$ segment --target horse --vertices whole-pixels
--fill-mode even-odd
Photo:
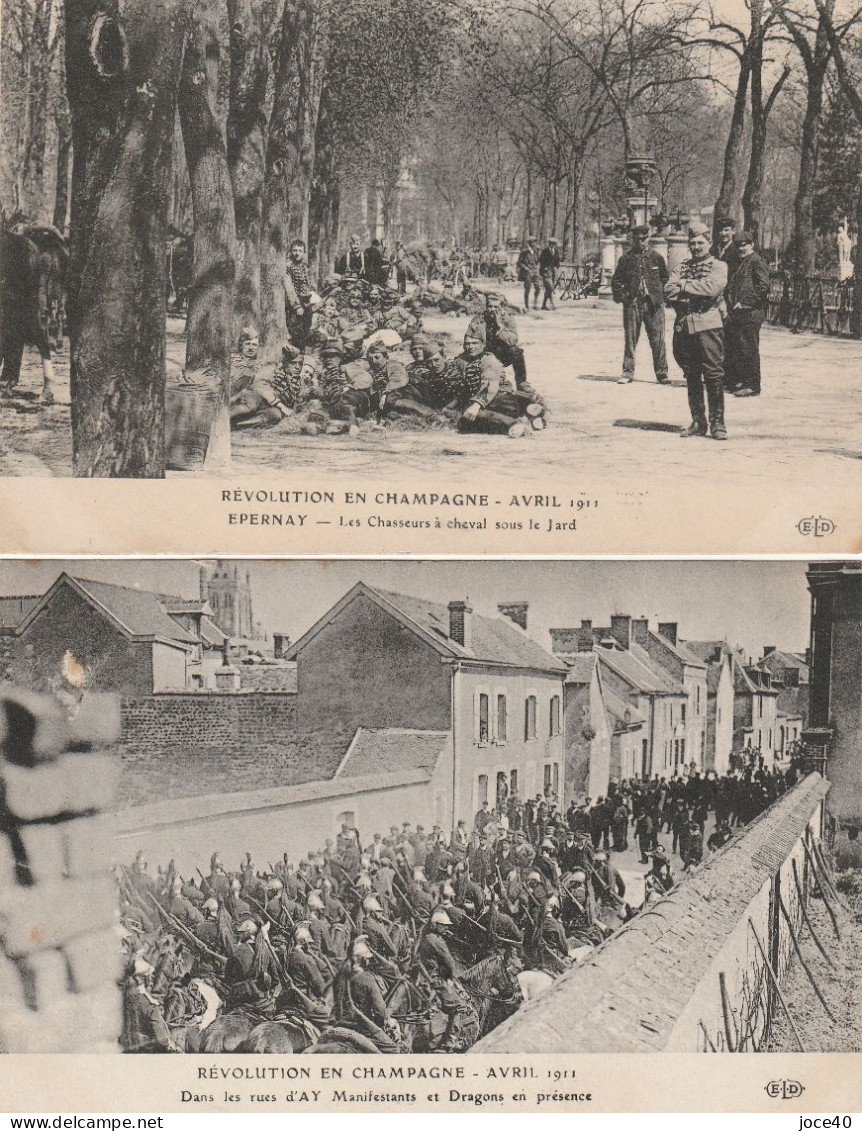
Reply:
[[[517,980],[524,1003],[533,1000],[547,990],[554,982],[554,978],[543,970],[524,970],[517,974]]]
[[[471,999],[479,1019],[480,1036],[484,1036],[519,1008],[523,1000],[518,982],[506,954],[495,952],[468,969],[459,979],[461,985]]]
[[[430,996],[402,975],[391,988],[386,996],[387,1007],[398,1022],[402,1033],[402,1039],[408,1052],[425,1053],[437,1051],[447,1029],[446,1016],[434,1003]]]
[[[208,1054],[244,1051],[242,1047],[258,1024],[257,1020],[242,1011],[236,1010],[224,1015],[218,1016],[202,1035],[199,1052]]]
[[[317,1042],[321,1031],[300,1014],[293,1014],[286,1017],[262,1022],[255,1026],[238,1051],[247,1053],[266,1054],[272,1053],[289,1055],[304,1052]]]
[[[315,1044],[306,1050],[306,1054],[375,1054],[380,1055],[380,1050],[371,1039],[355,1031],[342,1026],[334,1026],[324,1030]]]

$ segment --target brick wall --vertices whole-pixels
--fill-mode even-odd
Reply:
[[[52,698],[5,690],[0,698],[0,1052],[114,1052],[121,1023],[121,999],[117,981],[121,973],[121,950],[113,930],[117,901],[114,881],[108,869],[113,843],[101,814],[113,801],[118,765],[108,749],[119,733],[119,704],[110,696],[90,695],[71,723]]]
[[[200,692],[180,694],[166,693],[123,702],[120,752],[122,757],[121,802],[141,805],[165,799],[292,785],[332,776],[351,739],[352,731],[304,732],[297,727],[296,695],[259,692]]]
[[[165,693],[132,700],[125,700],[122,705],[122,742],[125,747],[175,751],[181,744],[190,744],[197,748],[234,746],[238,743],[276,745],[293,740],[296,732],[296,694],[195,692],[191,693]]]

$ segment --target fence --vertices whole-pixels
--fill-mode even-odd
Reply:
[[[792,276],[781,273],[771,274],[767,319],[770,324],[783,326],[794,331],[812,331],[834,336],[851,336],[854,307],[854,282],[852,278],[842,282],[813,276]]]

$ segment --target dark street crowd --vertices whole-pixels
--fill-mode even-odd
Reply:
[[[231,871],[214,851],[207,875],[181,876],[172,861],[153,875],[141,853],[129,868],[118,868],[127,964],[122,1045],[129,1052],[204,1051],[464,1051],[528,999],[589,954],[638,912],[626,899],[626,883],[611,857],[627,849],[632,836],[645,865],[644,905],[668,892],[677,882],[670,854],[679,852],[682,872],[694,868],[789,788],[785,776],[761,767],[737,774],[611,781],[606,797],[574,799],[564,812],[552,795],[521,800],[516,793],[482,805],[472,824],[460,819],[451,834],[405,823],[363,840],[358,829],[344,825],[336,838],[294,863],[287,855],[260,868],[249,855]],[[710,813],[715,823],[703,845]],[[671,837],[670,853],[659,837]]]

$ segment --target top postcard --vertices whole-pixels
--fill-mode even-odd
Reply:
[[[0,516],[6,552],[479,553],[854,553],[862,547],[861,268],[862,13],[848,0],[252,0],[9,1],[3,14]]]

